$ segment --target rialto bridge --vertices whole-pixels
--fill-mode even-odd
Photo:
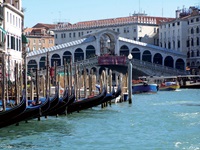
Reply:
[[[166,49],[145,43],[140,42],[124,38],[118,36],[118,33],[111,30],[103,30],[96,33],[90,34],[81,39],[74,41],[54,46],[50,48],[39,50],[32,51],[27,54],[27,62],[28,70],[37,68],[38,70],[43,71],[46,67],[47,51],[50,64],[50,67],[53,67],[56,60],[58,70],[61,71],[63,70],[64,59],[67,63],[71,62],[74,64],[78,64],[81,66],[85,66],[89,71],[92,67],[95,71],[100,73],[102,69],[108,68],[112,68],[112,70],[122,71],[127,71],[126,67],[129,53],[131,53],[133,57],[132,61],[133,67],[133,74],[144,75],[175,75],[186,74],[186,55],[180,52],[173,50]]]

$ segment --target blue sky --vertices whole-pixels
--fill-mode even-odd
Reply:
[[[38,23],[50,23],[50,24],[61,21],[66,22],[74,23],[82,21],[96,20],[110,18],[124,17],[134,13],[135,12],[144,12],[150,16],[175,17],[175,11],[178,7],[179,9],[184,8],[189,8],[189,6],[200,6],[200,0],[56,0],[58,1],[52,0],[22,0],[22,7],[25,8],[25,27],[31,27]]]

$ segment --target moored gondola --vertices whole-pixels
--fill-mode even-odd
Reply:
[[[5,126],[3,124],[8,121],[11,120],[16,116],[23,113],[25,111],[26,107],[26,99],[24,95],[21,101],[19,105],[18,103],[18,105],[11,108],[6,108],[6,109],[5,111],[1,111],[0,114],[0,128]]]
[[[39,101],[40,103],[32,105],[31,105],[26,106],[26,108],[22,113],[18,114],[10,119],[0,124],[1,127],[3,127],[18,123],[22,121],[25,121],[36,118],[41,116],[43,111],[45,111],[49,108],[50,104],[50,101],[48,97],[44,100],[46,101]]]
[[[102,92],[98,95],[90,98],[86,98],[82,100],[78,100],[73,103],[72,104],[68,106],[67,111],[68,114],[76,111],[80,111],[81,110],[90,108],[96,106],[97,103],[105,97],[107,92],[106,88],[103,88]]]

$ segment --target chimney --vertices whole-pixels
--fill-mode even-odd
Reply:
[[[176,18],[179,18],[180,16],[180,10],[176,10]]]

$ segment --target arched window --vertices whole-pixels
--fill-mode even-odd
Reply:
[[[194,29],[192,27],[191,32],[192,35],[194,33]]]
[[[194,41],[192,37],[191,40],[191,46],[194,46]]]
[[[197,56],[199,56],[199,50],[197,50]]]
[[[187,58],[190,58],[190,51],[188,51],[187,54]]]
[[[196,33],[199,33],[199,27],[196,28]]]
[[[194,51],[192,49],[191,56],[192,57],[194,57]]]

